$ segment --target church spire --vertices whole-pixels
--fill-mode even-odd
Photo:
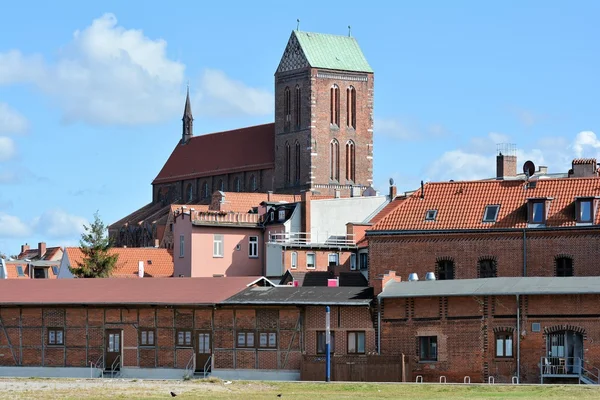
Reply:
[[[193,136],[193,117],[191,108],[191,104],[189,90],[189,83],[187,89],[187,94],[184,108],[184,112],[182,120],[183,121],[182,144],[187,143]]]

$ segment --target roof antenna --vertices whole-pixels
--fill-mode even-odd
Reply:
[[[352,26],[348,25],[348,36],[351,37],[351,27]]]
[[[299,27],[300,21],[301,20],[297,19],[297,29],[295,30],[299,31]]]

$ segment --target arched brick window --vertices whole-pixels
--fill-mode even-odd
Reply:
[[[497,263],[495,258],[491,257],[481,257],[478,262],[478,278],[488,278],[497,277]]]
[[[454,265],[454,260],[447,258],[438,259],[436,263],[436,276],[438,280],[449,280],[454,279],[454,274],[455,270]]]
[[[346,143],[346,179],[353,182],[355,181],[355,143],[351,140]]]
[[[335,83],[330,90],[330,122],[331,124],[339,127],[339,117],[340,101],[339,88]]]
[[[296,128],[300,128],[301,124],[301,89],[299,85],[296,85],[295,92],[295,124]]]
[[[193,199],[193,187],[191,183],[188,183],[187,187],[186,185],[186,200],[187,202],[191,202]]]
[[[356,89],[351,85],[347,90],[347,126],[356,129]]]
[[[555,276],[559,277],[563,277],[574,276],[573,261],[572,257],[565,255],[560,255],[555,258]]]
[[[234,182],[234,187],[236,192],[241,192],[241,180],[238,178],[236,178]]]
[[[218,183],[218,190],[222,191],[223,192],[225,191],[224,182],[221,178]]]
[[[288,127],[291,122],[291,96],[290,89],[289,87],[285,87],[284,92],[284,110],[285,122],[285,126]]]
[[[250,190],[253,192],[257,190],[257,179],[255,175],[253,173],[250,178]]]
[[[291,150],[290,145],[287,141],[285,144],[285,158],[284,163],[285,173],[284,180],[285,178],[285,183],[288,184],[291,182]]]
[[[330,142],[330,179],[332,180],[339,181],[339,142],[335,139]]]
[[[301,154],[300,143],[296,140],[295,147],[295,182],[298,183],[300,182],[301,162]]]
[[[209,191],[209,187],[207,182],[205,182],[203,183],[202,196],[204,198],[208,198],[210,194]]]

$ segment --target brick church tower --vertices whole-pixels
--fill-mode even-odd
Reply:
[[[304,32],[295,30],[291,35],[275,75],[275,165],[274,182],[276,192],[298,192],[302,190],[310,190],[322,194],[333,194],[336,189],[345,194],[357,194],[373,184],[373,103],[374,75],[357,42],[353,37]]]

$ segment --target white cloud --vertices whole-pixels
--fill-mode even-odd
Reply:
[[[409,119],[387,118],[376,118],[374,122],[374,130],[376,134],[388,137],[393,139],[406,140],[423,140],[429,138],[438,138],[449,135],[447,131],[441,124],[432,124],[428,126],[424,126],[418,122]]]
[[[0,237],[7,238],[17,238],[24,237],[30,235],[32,231],[31,228],[17,217],[1,212],[0,213]]]
[[[35,229],[37,233],[46,237],[55,238],[67,238],[79,235],[84,231],[84,224],[89,226],[89,222],[85,218],[69,214],[63,210],[57,209],[53,209],[44,212],[41,216],[36,218],[32,221],[32,225]]]
[[[232,116],[245,115],[256,116],[269,115],[273,113],[274,97],[270,91],[262,89],[253,88],[246,85],[242,82],[234,80],[226,76],[224,72],[212,69],[206,69],[201,76],[199,91],[195,97],[198,104],[195,108],[199,115],[205,115],[227,117]]]
[[[9,106],[9,105],[0,101],[0,134],[16,133],[20,133],[26,131],[29,125],[27,119],[17,111]]]
[[[577,158],[586,156],[593,157],[597,157],[599,152],[598,149],[600,149],[600,139],[598,139],[595,133],[591,131],[581,131],[576,137],[573,144],[573,149]]]
[[[16,150],[14,142],[10,137],[4,137],[0,136],[0,162],[4,162],[9,160],[16,154]]]

